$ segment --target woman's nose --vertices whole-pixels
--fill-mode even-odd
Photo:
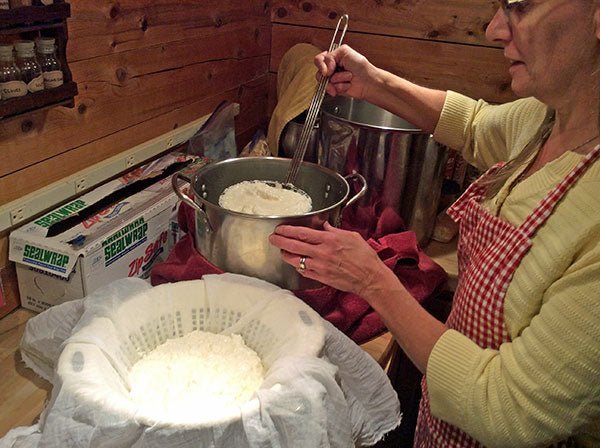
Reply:
[[[495,14],[486,29],[486,37],[488,41],[492,42],[499,42],[506,43],[511,39],[512,35],[511,27],[507,16],[502,9],[503,8],[498,8]]]

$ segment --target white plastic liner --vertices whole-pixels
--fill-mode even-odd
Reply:
[[[261,280],[234,274],[207,275],[203,279],[153,287],[138,279],[120,280],[79,301],[69,302],[50,309],[30,320],[21,344],[21,353],[26,364],[53,384],[52,397],[38,425],[28,428],[16,428],[0,441],[0,448],[11,447],[241,447],[345,447],[373,445],[400,422],[399,401],[385,374],[374,360],[349,339],[288,291]],[[259,354],[267,370],[265,379],[254,398],[241,406],[216,414],[211,420],[183,424],[153,420],[138,409],[128,396],[128,370],[139,358],[169,338],[181,336],[193,330],[241,334],[246,344]]]

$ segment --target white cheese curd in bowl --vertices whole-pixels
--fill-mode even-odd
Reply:
[[[281,183],[255,180],[257,181],[243,181],[232,185],[225,189],[219,198],[219,205],[226,209],[238,212],[255,215],[284,216],[302,215],[311,211],[312,207],[312,202],[310,196],[301,190],[295,190],[283,187]]]
[[[216,414],[249,401],[264,379],[265,370],[257,353],[246,345],[240,335],[236,334],[229,336],[200,331],[192,331],[182,337],[168,340],[148,353],[132,366],[129,374],[130,398],[137,406],[140,414],[158,421],[178,423],[185,423],[211,420]]]

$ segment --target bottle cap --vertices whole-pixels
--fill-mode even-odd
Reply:
[[[18,40],[14,42],[14,46],[15,50],[19,53],[23,53],[32,52],[35,45],[33,41],[25,40]]]
[[[36,40],[36,44],[38,51],[38,52],[45,53],[50,53],[54,51],[55,39],[50,37],[41,37],[37,39]]]
[[[12,57],[13,47],[13,45],[11,44],[0,44],[0,56],[4,56],[4,57],[8,56]]]

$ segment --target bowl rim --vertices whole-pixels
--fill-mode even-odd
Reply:
[[[263,157],[242,157],[232,158],[209,164],[200,168],[192,175],[190,185],[194,201],[199,205],[204,205],[210,208],[223,211],[231,215],[249,219],[272,220],[310,217],[329,212],[343,205],[350,195],[350,186],[347,180],[341,175],[333,170],[318,164],[312,162],[302,161],[301,165],[309,166],[311,169],[315,169],[338,179],[345,189],[345,193],[341,199],[328,207],[317,210],[313,210],[304,214],[284,215],[262,215],[243,213],[227,209],[204,198],[199,194],[195,187],[197,183],[198,177],[204,174],[227,164],[244,163],[257,163],[262,160],[274,161],[276,163],[291,163],[292,159],[281,157],[265,156]],[[274,181],[271,179],[261,179],[265,181]]]

